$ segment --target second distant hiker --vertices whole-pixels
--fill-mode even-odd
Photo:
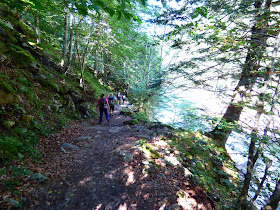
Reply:
[[[116,100],[115,96],[113,96],[112,92],[107,99],[108,99],[108,101],[110,108],[110,115],[113,116],[114,114],[114,108],[115,100]]]
[[[109,103],[108,105],[108,101],[105,97],[104,99],[104,94],[102,94],[100,99],[98,99],[98,104],[97,102],[96,108],[99,107],[100,113],[99,124],[101,124],[103,116],[103,111],[105,114],[106,118],[109,124],[110,120],[109,117],[108,108],[110,108]]]
[[[126,95],[124,93],[122,97],[123,103],[124,104],[126,100]]]
[[[120,103],[122,96],[120,92],[118,92],[117,95],[118,104],[120,104]]]

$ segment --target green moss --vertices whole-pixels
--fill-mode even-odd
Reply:
[[[147,144],[143,144],[142,146],[142,150],[148,157],[152,158],[156,159],[154,158],[159,158],[161,157],[159,153],[160,152],[156,152],[158,151],[152,149],[151,146],[152,145]]]
[[[146,122],[151,122],[149,118],[148,118],[144,112],[137,112],[137,113],[132,115],[133,118]]]
[[[36,60],[31,54],[31,53],[16,45],[10,44],[8,44],[8,45],[12,51],[9,53],[15,58],[17,62],[15,63],[20,65],[18,66],[24,66],[26,67],[30,65],[30,63],[35,62],[36,62]]]
[[[5,90],[12,93],[16,93],[16,89],[15,86],[16,88],[16,83],[12,80],[8,82],[4,80],[1,80],[0,83],[0,89]]]
[[[17,78],[17,81],[21,84],[28,85],[29,82],[28,81],[25,77],[21,76]]]
[[[16,27],[19,26],[24,32],[24,33],[29,35],[29,37],[31,36],[35,37],[35,35],[36,35],[34,30],[24,22],[22,21],[17,21],[16,24],[17,24]]]
[[[33,102],[37,100],[37,96],[34,92],[33,89],[26,87],[25,89],[25,93],[28,99],[29,100]]]
[[[218,194],[220,198],[224,201],[221,205],[226,206],[230,204],[235,196],[237,189],[235,185],[239,180],[235,173],[234,164],[230,159],[224,150],[216,146],[215,142],[211,139],[203,136],[199,133],[181,133],[181,132],[176,135],[179,137],[170,141],[170,146],[176,148],[180,153],[180,157],[182,164],[190,170],[193,174],[195,178],[206,192]],[[229,181],[230,180],[235,180],[235,182]]]
[[[51,88],[52,91],[57,92],[60,90],[59,85],[58,87],[57,83],[55,79],[51,79],[44,76],[46,75],[41,75],[38,79],[38,80],[43,87],[46,87]]]
[[[107,91],[108,92],[110,92],[110,88],[109,90],[108,86],[102,85],[99,83],[98,79],[91,74],[92,73],[86,72],[85,75],[85,80],[88,84],[89,83],[91,89],[92,89],[94,93],[94,97],[99,98],[101,94]]]

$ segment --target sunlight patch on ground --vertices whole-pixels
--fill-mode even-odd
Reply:
[[[173,154],[169,152],[168,151],[169,146],[167,141],[159,139],[155,139],[154,143],[153,144],[153,148],[157,150],[162,158],[158,159],[155,161],[158,165],[165,166],[166,164],[166,162],[173,165],[174,166],[180,165],[180,163],[177,159],[177,156],[175,155],[179,154],[179,151],[176,150],[172,152],[175,154]]]
[[[97,210],[101,209],[102,205],[103,204],[100,204],[96,206],[95,209],[96,210]]]
[[[86,184],[87,183],[92,180],[93,177],[87,177],[85,178],[79,182],[79,185],[82,186]]]
[[[156,140],[154,144],[159,146],[162,147],[167,147],[168,145],[169,144],[165,141],[161,140]]]
[[[125,204],[121,204],[118,209],[119,210],[127,210],[128,208],[127,203],[123,203]]]
[[[110,179],[114,179],[115,177],[116,172],[117,174],[117,170],[112,170],[114,171],[111,171],[105,174],[104,177]]]
[[[134,173],[130,168],[126,168],[124,172],[125,172],[125,173],[128,177],[125,185],[127,186],[131,184],[135,183],[135,181],[136,181],[134,177]]]
[[[191,210],[195,209],[191,206],[197,206],[196,200],[189,195],[188,193],[184,193],[184,196],[180,195],[182,196],[179,196],[177,200],[178,204],[182,206],[184,210]],[[197,208],[200,209],[204,209],[202,208]],[[194,194],[195,196],[195,192],[193,192]]]
[[[173,165],[176,166],[176,165],[180,165],[180,162],[178,161],[176,156],[173,155],[175,154],[170,154],[170,156],[166,156],[165,159],[165,160],[169,162]]]

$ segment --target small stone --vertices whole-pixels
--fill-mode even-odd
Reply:
[[[39,183],[43,183],[48,181],[49,180],[48,177],[45,176],[40,173],[37,173],[35,174],[30,175],[29,179],[30,178],[32,180],[34,180],[38,182]]]
[[[86,140],[91,141],[92,139],[92,137],[90,136],[83,136],[76,138],[71,141],[75,142],[84,141]]]
[[[83,121],[82,126],[87,127],[91,127],[91,125],[89,123],[85,122],[84,123]]]
[[[181,205],[176,204],[172,204],[168,209],[169,210],[182,210],[183,209]]]
[[[91,145],[87,143],[86,143],[82,146],[85,148],[91,148],[93,146]]]
[[[74,149],[79,149],[79,147],[68,143],[63,143],[61,146],[61,148],[66,149],[71,149],[76,150]]]
[[[133,155],[129,153],[126,153],[123,159],[124,159],[125,162],[129,162],[133,160]]]
[[[130,152],[123,150],[118,150],[120,151],[116,151],[123,159],[125,162],[129,162],[133,160],[133,156]]]
[[[10,120],[6,120],[8,121],[3,121],[2,123],[6,128],[10,128],[15,125],[15,122]]]
[[[7,202],[11,204],[12,206],[17,207],[19,206],[19,201],[17,201],[13,199],[10,198],[10,200],[9,198]]]
[[[123,127],[113,127],[109,129],[108,132],[111,133],[117,133],[121,131]]]
[[[143,135],[139,134],[141,135],[137,135],[137,137],[145,139],[150,139],[152,138],[148,135]]]
[[[13,30],[14,29],[12,24],[8,21],[4,21],[4,24],[9,28]]]

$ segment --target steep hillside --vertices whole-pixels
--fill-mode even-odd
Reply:
[[[41,152],[35,150],[34,146],[39,138],[43,135],[46,136],[62,128],[68,120],[94,117],[96,114],[94,102],[99,95],[103,92],[109,91],[108,87],[101,85],[95,77],[88,71],[85,75],[86,86],[84,91],[79,85],[79,69],[73,69],[70,74],[65,75],[58,64],[59,58],[59,54],[55,44],[43,37],[43,41],[41,45],[36,45],[35,32],[16,15],[3,7],[0,12],[0,101],[0,161],[1,167],[9,167],[0,171],[0,177],[2,178],[14,161],[20,160],[31,156],[35,157]]]

